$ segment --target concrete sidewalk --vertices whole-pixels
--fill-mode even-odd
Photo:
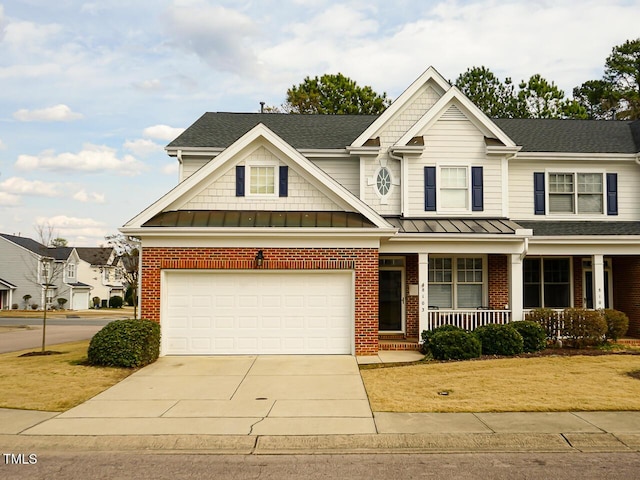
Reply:
[[[371,411],[356,361],[350,356],[296,356],[246,356],[242,357],[163,357],[92,399],[64,413],[0,409],[0,446],[5,452],[58,450],[163,451],[184,451],[256,454],[293,453],[404,452],[640,452],[640,412],[472,413],[392,413]],[[366,358],[367,362],[398,362],[416,360],[416,353],[382,352],[377,358]]]

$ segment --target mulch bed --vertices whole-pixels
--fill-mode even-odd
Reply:
[[[39,351],[29,352],[18,356],[21,357],[25,357],[42,356],[53,355],[62,354],[63,352],[44,350],[46,351]]]

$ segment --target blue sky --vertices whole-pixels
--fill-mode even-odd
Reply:
[[[104,0],[100,1],[48,0],[0,1],[0,232],[36,237],[34,225],[48,223],[74,246],[95,246],[177,183],[177,162],[165,155],[164,146],[206,111],[259,111],[261,100],[270,105],[282,105],[288,87],[301,82],[305,77],[340,72],[394,99],[431,64],[447,79],[453,80],[470,66],[486,65],[501,78],[509,76],[517,82],[538,72],[570,94],[574,86],[602,76],[604,62],[614,46],[639,36],[640,0],[580,1],[500,1],[496,0],[440,1],[259,0],[251,1],[166,0]]]

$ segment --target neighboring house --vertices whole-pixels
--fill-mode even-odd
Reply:
[[[18,288],[13,284],[2,279],[0,279],[0,309],[10,309],[14,302],[13,292]]]
[[[180,162],[180,184],[127,223],[120,231],[142,238],[141,315],[162,325],[162,354],[196,354],[321,353],[373,355],[381,348],[415,348],[421,331],[450,321],[471,329],[482,323],[522,320],[527,310],[537,307],[617,308],[630,316],[632,336],[640,332],[640,121],[533,120],[529,119],[492,120],[431,67],[380,116],[206,113],[167,147],[167,152]]]
[[[0,293],[4,284],[10,285],[10,300],[8,295],[0,295],[0,299],[7,297],[7,303],[0,304],[0,308],[11,308],[15,303],[21,308],[28,308],[32,305],[36,305],[41,310],[46,303],[48,307],[57,306],[56,298],[64,298],[68,300],[65,307],[74,309],[87,308],[85,302],[88,297],[91,286],[79,281],[77,277],[77,265],[79,261],[78,255],[74,248],[68,247],[49,248],[30,238],[5,234],[0,234],[0,274],[4,280],[0,280]],[[23,299],[24,295],[30,295],[29,305],[25,305]],[[44,287],[48,282],[49,288]]]
[[[92,285],[91,298],[96,297],[107,301],[114,296],[120,296],[124,298],[124,293],[122,269],[121,261],[113,248],[107,247],[75,247],[80,260],[78,264],[78,277],[84,282]],[[85,308],[93,305],[88,297]]]

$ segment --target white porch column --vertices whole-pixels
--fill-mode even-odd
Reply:
[[[601,309],[605,308],[605,296],[604,273],[604,261],[602,254],[592,255],[593,302],[593,309]]]
[[[418,272],[419,298],[419,342],[422,343],[422,331],[427,330],[428,328],[428,254],[424,253],[419,253]]]
[[[520,254],[512,254],[510,264],[510,281],[509,292],[511,316],[511,321],[519,321],[524,319],[523,306],[523,260]]]

